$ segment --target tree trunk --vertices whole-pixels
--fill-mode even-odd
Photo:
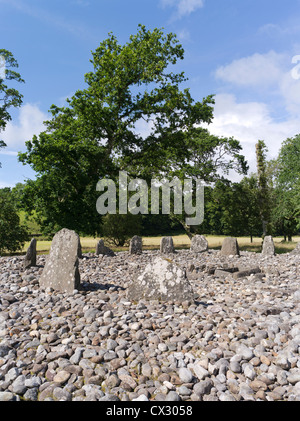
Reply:
[[[190,226],[186,225],[184,221],[178,216],[180,215],[176,215],[172,213],[171,212],[170,216],[173,220],[180,223],[184,229],[186,233],[190,240],[192,239],[194,235],[193,235],[191,231]]]

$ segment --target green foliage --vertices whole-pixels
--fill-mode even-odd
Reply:
[[[28,240],[28,235],[26,227],[20,225],[20,219],[17,212],[14,202],[13,198],[9,189],[1,189],[0,192],[0,253],[7,252],[14,252],[18,250],[21,250],[26,240]]]
[[[274,187],[275,205],[273,211],[273,221],[286,237],[287,235],[290,241],[292,236],[300,226],[300,135],[296,135],[295,137],[289,138],[282,143],[278,158],[274,165]]]
[[[199,175],[188,162],[194,155],[199,157],[201,152],[199,136],[203,137],[204,132],[193,127],[203,122],[212,122],[214,100],[212,96],[205,97],[202,102],[194,102],[188,89],[181,90],[179,85],[186,81],[184,74],[171,72],[171,67],[183,58],[184,52],[175,35],[171,33],[165,35],[161,29],[148,30],[140,24],[137,34],[131,36],[129,42],[121,46],[114,35],[110,34],[92,54],[93,70],[85,75],[86,89],[80,90],[68,101],[68,107],[51,106],[52,119],[46,122],[46,130],[26,143],[28,152],[19,154],[19,160],[25,164],[29,164],[37,173],[37,180],[29,182],[24,190],[23,205],[27,211],[35,210],[44,231],[65,227],[90,235],[95,235],[99,230],[101,218],[97,213],[95,206],[97,198],[96,185],[101,178],[117,179],[119,170],[126,170],[131,176],[139,176],[148,179],[154,175],[169,173],[171,167],[178,172],[188,170]],[[151,124],[151,133],[144,138],[137,132],[136,127],[141,120]],[[236,142],[229,140],[235,152],[239,147]],[[209,147],[202,144],[203,148],[209,151]],[[211,171],[202,168],[202,173]]]
[[[258,200],[260,213],[262,222],[263,236],[271,233],[271,228],[270,224],[271,216],[271,201],[270,190],[268,185],[267,176],[267,163],[266,154],[268,150],[264,141],[260,139],[256,145],[257,172],[258,184]]]
[[[123,246],[129,239],[135,235],[139,235],[141,231],[142,227],[142,220],[141,215],[137,215],[127,214],[123,215],[119,214],[107,214],[103,219],[102,229],[101,229],[103,236],[108,238],[117,246]]]
[[[260,235],[261,231],[260,217],[258,205],[258,193],[257,179],[253,176],[249,177],[244,177],[242,181],[238,183],[231,183],[227,181],[218,181],[215,186],[210,192],[210,198],[206,194],[207,199],[205,215],[206,224],[205,231],[211,234],[218,234],[238,236],[244,236],[249,235],[251,238],[255,235]]]
[[[20,83],[24,82],[19,73],[11,69],[17,68],[18,64],[14,57],[12,53],[4,49],[0,49],[0,58],[4,59],[5,67],[5,79],[0,78],[0,132],[4,130],[7,124],[7,122],[11,120],[11,116],[8,110],[12,107],[17,107],[21,106],[22,102],[22,96],[15,88],[7,86],[6,81],[11,81],[13,80]],[[4,141],[0,140],[0,148],[7,146]]]

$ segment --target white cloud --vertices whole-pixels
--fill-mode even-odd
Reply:
[[[284,121],[277,121],[273,119],[270,107],[267,104],[258,102],[249,102],[239,103],[234,94],[220,94],[215,97],[214,121],[207,127],[211,133],[220,136],[229,137],[233,137],[240,141],[243,148],[242,152],[246,158],[250,167],[250,172],[256,172],[256,166],[255,145],[258,140],[264,140],[269,150],[268,155],[268,159],[276,158],[283,141],[289,137],[293,137],[300,132],[299,123],[299,119],[291,117]]]
[[[45,130],[45,126],[43,125],[43,121],[47,120],[48,116],[39,109],[37,105],[32,104],[27,104],[23,105],[19,110],[18,118],[8,122],[5,131],[1,134],[1,138],[6,144],[8,148],[12,149],[16,149],[24,147],[26,141],[31,140],[34,134],[38,135],[41,131]]]
[[[183,29],[179,31],[177,35],[179,40],[182,42],[190,41],[191,40],[191,36],[189,31],[185,29]]]
[[[278,53],[271,51],[265,54],[256,54],[236,60],[229,64],[218,68],[215,73],[216,78],[224,82],[230,83],[232,87],[250,88],[252,93],[255,89],[261,94],[272,96],[277,95],[277,107],[285,108],[287,115],[299,115],[300,111],[300,56],[294,56],[288,53]]]
[[[216,70],[215,74],[217,78],[225,82],[228,82],[240,86],[250,86],[259,87],[263,86],[267,87],[279,83],[287,66],[290,62],[289,57],[285,54],[281,54],[271,51],[269,53],[263,54],[256,53],[250,56],[235,60],[231,63],[225,66],[221,66]]]
[[[171,6],[176,8],[176,12],[173,18],[181,18],[185,16],[189,15],[194,12],[198,9],[203,7],[204,5],[204,0],[161,0],[161,3],[163,7]]]

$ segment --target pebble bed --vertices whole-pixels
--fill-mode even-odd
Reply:
[[[241,256],[221,256],[215,249],[198,255],[186,249],[166,256],[185,269],[195,294],[195,302],[168,302],[147,301],[131,302],[127,299],[126,291],[134,275],[146,265],[160,251],[145,251],[140,255],[131,255],[127,252],[121,252],[112,257],[84,254],[79,264],[82,287],[70,294],[40,289],[39,282],[46,256],[37,256],[37,267],[23,270],[23,256],[0,258],[0,401],[247,401],[300,401],[300,255],[284,254],[271,257],[249,252],[241,252]],[[260,268],[262,272],[236,279],[215,269],[227,269],[236,266]]]

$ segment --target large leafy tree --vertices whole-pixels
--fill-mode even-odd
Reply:
[[[252,243],[253,235],[261,235],[261,226],[258,199],[258,185],[256,176],[253,175],[249,177],[244,177],[239,183],[232,183],[228,181],[218,181],[211,193],[209,201],[207,205],[207,217],[210,223],[212,233],[219,234],[241,236],[249,235]]]
[[[0,116],[0,133],[6,128],[7,122],[11,120],[10,109],[12,107],[17,107],[21,106],[22,102],[22,96],[16,89],[9,85],[11,81],[24,82],[19,73],[13,69],[18,68],[18,64],[12,53],[5,49],[0,49]],[[0,139],[0,148],[7,146],[4,141]]]
[[[273,218],[275,222],[280,228],[283,234],[291,241],[292,239],[292,235],[295,234],[300,227],[300,133],[294,137],[286,139],[282,145],[277,159],[275,163],[274,177],[275,197],[276,199],[273,211]]]
[[[24,191],[24,202],[29,210],[34,207],[40,217],[40,223],[49,229],[65,226],[89,234],[95,234],[99,227],[100,219],[95,207],[97,195],[96,185],[100,178],[117,178],[119,170],[125,170],[132,176],[147,179],[160,175],[182,175],[213,178],[212,173],[216,174],[215,151],[220,151],[217,163],[226,166],[225,154],[233,158],[229,165],[245,166],[238,142],[231,139],[222,140],[210,137],[208,133],[199,127],[203,123],[211,123],[213,116],[214,96],[209,96],[200,101],[194,101],[188,89],[181,89],[182,83],[186,81],[184,73],[174,73],[171,67],[184,58],[184,50],[173,33],[165,34],[161,29],[147,30],[141,24],[136,35],[132,35],[126,45],[120,45],[115,36],[111,33],[92,54],[91,62],[93,69],[85,75],[86,89],[77,91],[65,107],[50,106],[52,117],[46,124],[47,129],[27,143],[27,152],[19,155],[20,161],[31,166],[37,173],[37,179],[28,183]],[[149,134],[142,136],[138,128],[141,122],[148,124]]]
[[[271,195],[268,183],[267,168],[267,160],[266,156],[268,149],[264,141],[263,140],[259,140],[256,145],[257,174],[258,182],[258,199],[260,213],[261,217],[263,236],[271,233],[271,223],[270,225],[271,217]]]

